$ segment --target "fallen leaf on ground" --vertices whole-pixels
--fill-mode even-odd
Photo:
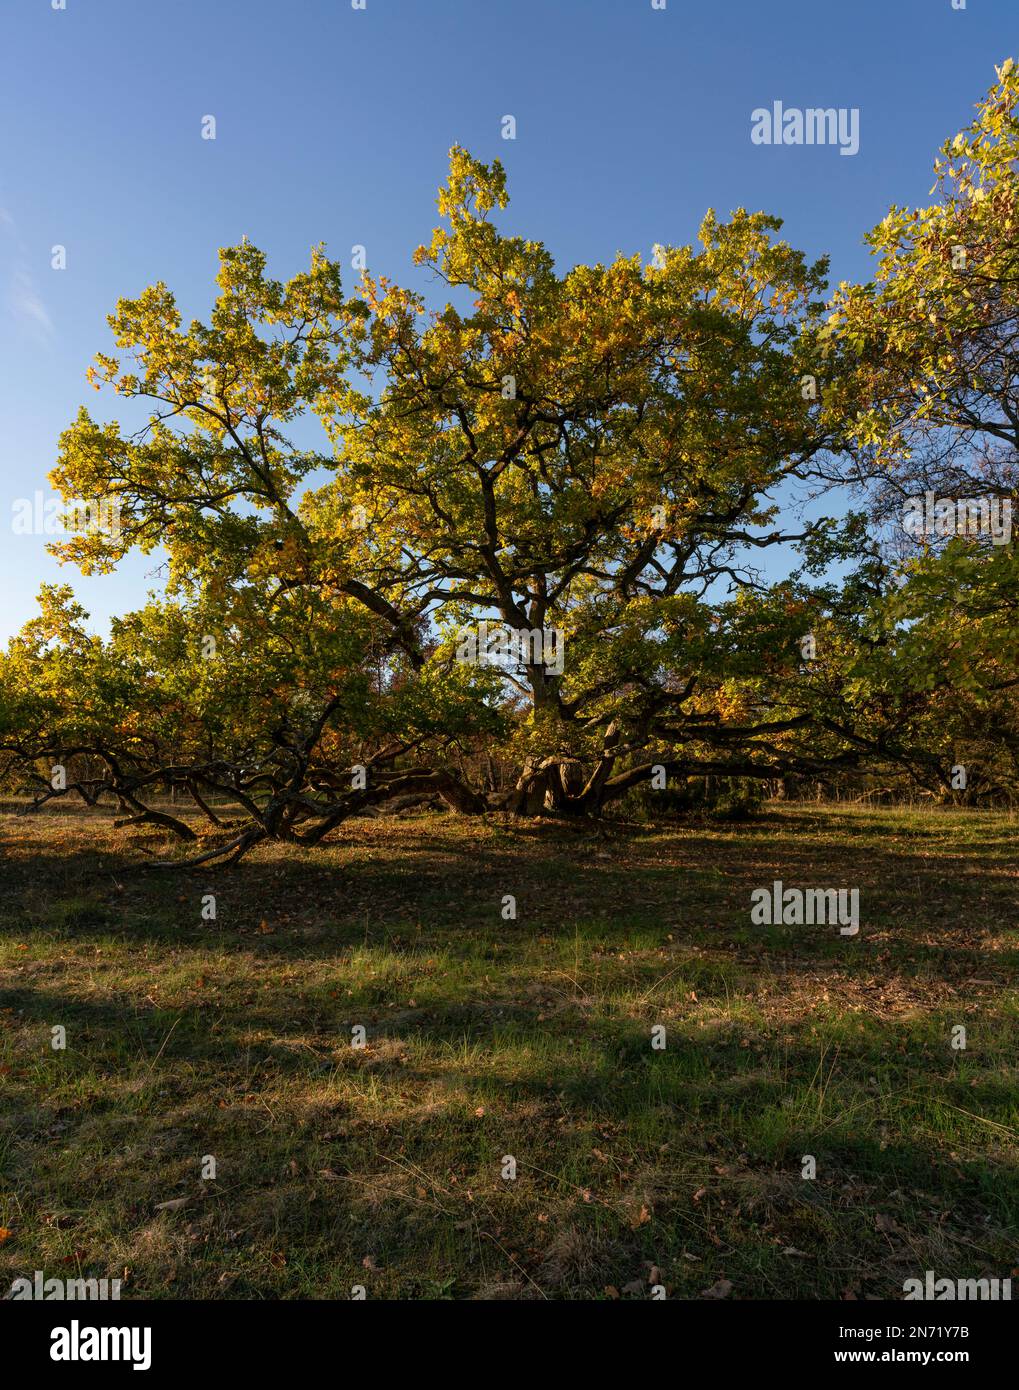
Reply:
[[[701,1291],[701,1298],[721,1299],[726,1297],[732,1292],[733,1286],[732,1282],[726,1279],[721,1279],[709,1288]]]

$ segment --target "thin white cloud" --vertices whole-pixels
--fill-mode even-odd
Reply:
[[[31,275],[23,268],[19,268],[14,271],[11,284],[10,305],[15,317],[22,323],[37,340],[44,342],[50,341],[54,332],[54,326],[46,307],[37,291]]]

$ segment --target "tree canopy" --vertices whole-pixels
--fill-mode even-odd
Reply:
[[[1009,59],[968,129],[945,144],[929,208],[895,209],[868,237],[877,261],[874,282],[828,289],[826,262],[810,263],[781,237],[781,221],[758,211],[705,216],[697,243],[560,271],[542,242],[507,233],[506,171],[454,146],[438,201],[440,225],[412,256],[421,289],[365,273],[349,289],[322,246],[289,282],[269,279],[265,255],[248,241],[222,251],[210,320],[185,325],[171,290],[161,282],[118,304],[109,319],[116,351],[98,354],[89,379],[123,398],[128,423],[96,420],[85,406],[62,435],[52,481],[63,498],[111,502],[118,524],[67,535],[53,549],[87,573],[109,571],[133,550],[166,554],[166,590],[95,637],[69,587],[43,589],[39,613],[0,657],[0,773],[43,800],[73,792],[194,838],[190,823],[164,804],[168,790],[190,800],[217,832],[201,858],[234,858],[265,836],[316,842],[344,821],[400,797],[439,796],[457,812],[593,814],[632,788],[700,776],[764,780],[889,768],[937,792],[956,787],[960,763],[988,793],[1016,785],[1016,550],[1009,534],[903,531],[903,505],[919,497],[982,499],[1004,517],[1016,493],[1019,73]],[[806,522],[800,500],[855,488],[854,510]],[[319,448],[303,444],[317,420]]]

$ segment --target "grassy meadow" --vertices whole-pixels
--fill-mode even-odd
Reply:
[[[1019,867],[1014,814],[790,805],[741,826],[703,821],[566,825],[430,815],[351,821],[321,849],[263,846],[231,870],[154,870],[149,860],[180,852],[161,831],[113,829],[113,812],[60,808],[24,816],[11,801],[0,809],[0,1297],[16,1276],[122,1277],[124,1298],[346,1299],[359,1284],[370,1299],[637,1299],[664,1285],[670,1298],[901,1299],[903,1280],[931,1270],[954,1277],[1006,1277],[1019,1266]],[[850,939],[831,927],[751,926],[750,892],[778,878],[792,885],[860,887],[861,932]],[[506,894],[516,897],[516,921],[502,917]],[[66,1028],[66,1048],[51,1047],[53,1027]],[[958,1024],[968,1033],[965,1051],[951,1047]],[[816,1178],[802,1177],[803,1155],[816,1159]],[[665,1027],[666,1048],[652,1048],[652,1029]]]

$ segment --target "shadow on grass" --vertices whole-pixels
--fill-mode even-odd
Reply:
[[[127,873],[128,858],[100,838],[65,845],[44,817],[4,824],[4,1113],[0,1143],[31,1258],[84,1241],[122,1251],[150,1296],[166,1295],[170,1269],[185,1268],[189,1296],[209,1296],[209,1280],[231,1272],[224,1296],[278,1296],[365,1281],[389,1296],[481,1292],[502,1280],[514,1296],[591,1297],[654,1264],[682,1297],[728,1274],[746,1296],[839,1297],[848,1285],[888,1295],[915,1273],[1000,1274],[1019,1212],[1013,1084],[1015,1001],[1001,986],[1015,960],[1016,878],[992,824],[950,873],[936,851],[945,833],[888,847],[865,835],[823,839],[815,817],[792,817],[748,832],[679,827],[587,837],[553,827],[504,828],[445,822],[358,825],[318,853],[268,846],[225,875]],[[858,939],[810,928],[751,928],[749,892],[777,877],[789,884],[860,887],[863,926]],[[884,1017],[865,991],[907,982],[900,1017]],[[961,1018],[975,1039],[973,1054],[953,1055],[946,1039]],[[221,1179],[200,1187],[196,1162],[207,1152],[220,1157]],[[155,1217],[155,1203],[186,1194],[188,1217]],[[520,1159],[519,1186],[499,1178],[506,1153]],[[669,1046],[653,1052],[649,1029],[664,1018]],[[49,1027],[68,1028],[67,1052],[51,1051]],[[217,920],[201,921],[201,897],[216,894]],[[501,918],[503,894],[517,897],[517,920]],[[805,1153],[817,1159],[816,1182],[799,1176]],[[367,1027],[366,1048],[349,1046],[353,1026]],[[67,1236],[47,1223],[71,1207]],[[767,1012],[787,989],[784,1016]]]

